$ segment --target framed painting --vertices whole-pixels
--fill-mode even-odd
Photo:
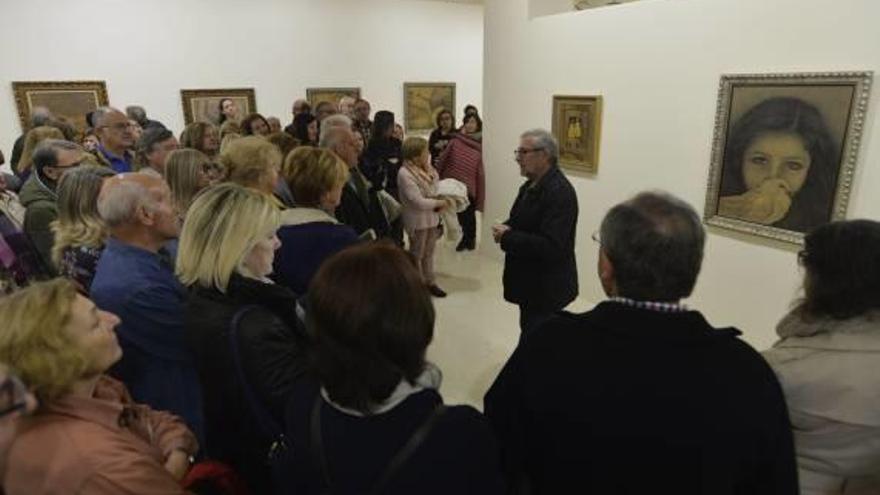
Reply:
[[[73,125],[81,135],[87,126],[85,118],[86,114],[101,106],[107,106],[109,102],[105,81],[29,81],[27,82],[13,82],[12,87],[21,125],[23,131],[28,129],[32,109],[41,106],[48,108],[55,116],[63,117]]]
[[[435,119],[442,110],[449,110],[455,115],[456,102],[455,93],[455,83],[449,82],[441,82],[439,83],[404,83],[404,124],[407,132],[419,132],[430,131],[436,127]]]
[[[599,149],[601,136],[602,96],[553,96],[552,131],[559,144],[559,153],[560,167],[594,174],[598,171]]]
[[[704,221],[710,225],[797,244],[802,243],[804,234],[824,223],[845,218],[856,164],[872,78],[872,72],[840,72],[832,73],[756,74],[722,75],[720,83],[710,169],[704,213]]]
[[[246,115],[257,111],[254,88],[235,88],[233,89],[187,89],[181,90],[181,94],[185,124],[202,121],[219,124],[221,112],[221,102],[228,99],[232,101],[231,111],[240,119]]]
[[[313,111],[314,111],[318,104],[322,102],[330,102],[338,105],[339,101],[342,97],[347,96],[354,98],[356,100],[360,98],[360,88],[307,88],[307,100]]]

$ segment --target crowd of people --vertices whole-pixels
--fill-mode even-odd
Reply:
[[[391,111],[371,112],[370,102],[348,98],[311,107],[303,99],[293,103],[291,124],[257,114],[239,116],[234,100],[219,101],[220,123],[190,123],[178,137],[139,107],[97,109],[87,117],[91,128],[79,136],[45,109],[34,109],[31,129],[16,142],[11,174],[0,180],[0,468],[5,494],[194,493],[198,494],[441,493],[638,493],[860,495],[880,493],[880,387],[869,371],[880,359],[880,223],[869,220],[834,221],[809,232],[798,260],[804,271],[804,293],[776,328],[781,340],[762,355],[740,339],[735,328],[716,328],[682,303],[694,290],[702,263],[706,233],[694,208],[666,192],[643,192],[610,208],[592,239],[599,244],[598,277],[608,299],[582,315],[561,311],[579,294],[575,246],[579,210],[575,190],[558,166],[558,142],[544,129],[524,131],[514,155],[524,179],[507,219],[490,229],[504,255],[504,298],[520,307],[520,341],[484,398],[484,413],[468,405],[445,405],[439,391],[442,372],[425,358],[435,330],[434,298],[447,296],[434,276],[433,253],[440,235],[454,239],[460,252],[476,248],[476,213],[485,203],[481,117],[470,105],[458,129],[451,109],[439,111],[431,137],[404,136]]]

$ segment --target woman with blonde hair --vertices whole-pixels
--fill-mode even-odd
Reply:
[[[211,184],[210,168],[211,164],[210,159],[203,153],[194,149],[185,148],[173,151],[166,157],[165,178],[171,191],[173,205],[180,218],[184,218],[192,202],[199,192]]]
[[[58,218],[51,224],[54,240],[51,254],[53,262],[58,270],[60,275],[73,281],[82,293],[88,294],[98,261],[104,248],[104,243],[109,234],[106,226],[97,209],[97,201],[105,178],[115,175],[113,170],[106,167],[83,165],[65,174],[60,181],[57,193]]]
[[[314,274],[325,259],[344,248],[357,242],[357,235],[352,228],[337,221],[333,215],[341,200],[342,191],[349,177],[348,165],[330,150],[311,147],[298,147],[289,154],[282,169],[282,176],[293,195],[298,207],[282,211],[282,226],[277,233],[282,244],[275,261],[276,280],[300,295],[305,293]]]
[[[0,300],[0,318],[5,328],[0,334],[0,362],[6,363],[36,395],[41,404],[34,415],[19,419],[18,432],[10,451],[4,481],[5,493],[35,495],[57,493],[152,493],[185,494],[179,482],[188,472],[191,457],[198,449],[196,439],[178,417],[133,402],[125,386],[104,374],[123,355],[113,329],[121,322],[115,315],[100,310],[67,280],[38,283]]]
[[[428,290],[434,297],[445,297],[446,293],[436,285],[434,276],[433,263],[434,250],[439,233],[439,212],[448,207],[448,202],[437,198],[439,175],[432,165],[427,140],[419,137],[410,137],[405,140],[402,146],[401,153],[403,164],[397,175],[397,182],[402,208],[403,225],[409,237],[411,254],[415,257]]]
[[[220,156],[219,163],[224,168],[227,180],[236,184],[259,191],[273,198],[276,202],[277,206],[281,206],[281,202],[274,198],[274,193],[282,160],[281,154],[277,147],[262,137],[252,136],[246,136],[232,141]]]
[[[274,253],[280,244],[276,234],[280,221],[280,212],[265,194],[235,184],[225,183],[207,189],[196,198],[189,209],[180,238],[176,271],[181,282],[189,288],[185,319],[185,338],[194,355],[202,386],[207,456],[234,466],[249,485],[252,493],[270,493],[270,471],[266,460],[273,454],[272,443],[277,440],[286,399],[295,380],[299,378],[305,365],[304,351],[309,343],[296,315],[297,295],[286,288],[275,284],[267,277],[272,273]]]
[[[180,137],[180,146],[183,148],[191,148],[200,151],[213,160],[217,157],[220,147],[220,139],[217,127],[210,123],[206,122],[195,122],[186,126]]]
[[[15,167],[13,171],[17,176],[24,178],[28,177],[32,170],[33,165],[32,156],[39,144],[48,139],[66,140],[64,134],[56,127],[47,125],[37,127],[32,129],[26,134],[22,154],[18,164],[14,164]]]

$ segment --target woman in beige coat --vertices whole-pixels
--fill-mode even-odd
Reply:
[[[764,354],[777,374],[785,393],[793,428],[802,495],[863,495],[880,493],[880,375],[877,371],[880,367],[880,222],[864,220],[829,223],[808,234],[799,258],[806,272],[804,281],[805,297],[776,327],[781,340]]]

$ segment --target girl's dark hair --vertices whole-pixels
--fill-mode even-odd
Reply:
[[[444,109],[443,108],[437,115],[435,119],[436,128],[438,129],[442,128],[440,123],[441,119],[444,115],[449,115],[452,120],[452,127],[454,130],[454,116],[450,110]]]
[[[294,118],[293,123],[294,137],[299,141],[301,145],[308,145],[317,146],[318,143],[309,140],[308,131],[308,127],[312,122],[316,120],[316,117],[310,113],[304,113],[299,114]]]
[[[308,296],[310,305],[307,326],[315,344],[311,359],[312,369],[332,400],[342,406],[369,414],[372,406],[386,400],[403,378],[412,384],[424,370],[426,348],[432,340],[435,314],[430,296],[411,256],[390,241],[357,244],[338,253],[324,262],[311,283]]]
[[[811,159],[810,167],[803,187],[794,195],[788,215],[773,226],[801,232],[806,232],[828,221],[833,203],[833,198],[836,185],[840,155],[822,116],[816,107],[798,98],[788,97],[776,97],[764,100],[747,111],[734,125],[726,146],[720,191],[721,196],[738,195],[747,191],[743,176],[742,165],[745,149],[760,135],[770,132],[783,132],[794,133],[802,139]]]
[[[241,122],[240,125],[243,135],[254,135],[252,127],[254,121],[259,120],[263,121],[267,128],[270,128],[268,121],[259,113],[251,113],[244,117]]]
[[[395,122],[395,117],[392,112],[385,110],[375,112],[371,130],[370,143],[379,143],[387,138],[386,134],[391,130],[393,130]]]
[[[218,106],[218,116],[219,114],[218,121],[218,126],[223,124],[227,119],[227,118],[223,111],[223,106],[224,102],[229,101],[234,101],[230,98],[223,98],[219,101]]]
[[[470,115],[466,115],[463,119],[462,126],[464,126],[470,120],[475,120],[477,124],[477,132],[481,132],[482,130],[482,121],[480,117],[476,114],[472,114]]]
[[[473,111],[473,113],[478,115],[479,113],[478,109],[473,105],[469,104],[464,107],[464,113],[468,115],[469,111]]]
[[[861,315],[872,309],[880,309],[880,222],[869,220],[852,220],[829,223],[818,228],[806,235],[804,248],[799,254],[800,261],[806,270],[804,287],[805,297],[802,308],[807,314],[815,316],[828,316],[838,319],[845,319]]]

